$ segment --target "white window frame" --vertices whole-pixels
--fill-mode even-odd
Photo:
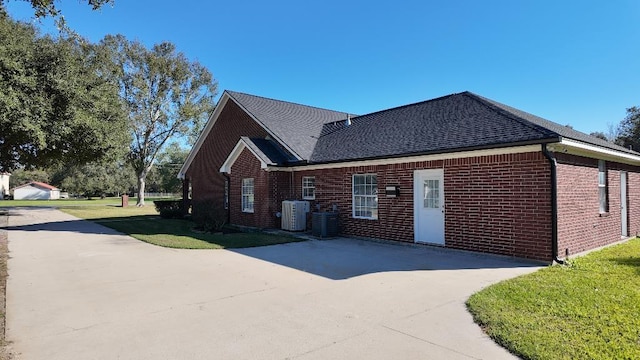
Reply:
[[[598,160],[598,194],[599,210],[600,214],[605,214],[609,212],[608,205],[608,192],[607,175],[607,171],[606,162],[603,160]]]
[[[378,191],[377,174],[354,174],[352,177],[352,218],[375,220],[378,220]],[[364,177],[364,183],[357,186],[364,186],[365,194],[356,194],[356,177]],[[375,199],[375,206],[356,206],[357,199],[361,199],[366,201],[366,199]],[[358,211],[363,209],[365,210],[370,209],[372,215],[370,216],[357,215]],[[366,194],[367,186],[371,186],[370,194]],[[372,180],[368,182],[371,176],[375,179],[375,185]]]
[[[241,200],[242,212],[247,213],[254,213],[254,205],[255,201],[254,194],[255,187],[254,186],[254,178],[242,178],[242,198]]]
[[[315,177],[313,176],[306,176],[302,177],[302,198],[305,200],[314,200],[315,198]]]

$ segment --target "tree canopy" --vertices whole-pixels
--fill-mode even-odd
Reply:
[[[619,134],[616,143],[627,148],[637,151],[640,151],[640,107],[633,106],[633,107],[627,109],[627,115],[621,122],[619,126]]]
[[[0,129],[0,171],[8,171],[23,167],[45,167],[55,163],[77,164],[101,159],[122,153],[130,139],[127,129],[126,115],[118,94],[118,83],[102,75],[110,72],[110,60],[102,48],[88,43],[79,37],[61,37],[39,36],[32,25],[17,22],[0,13]]]
[[[35,17],[40,18],[51,16],[51,17],[55,17],[60,16],[60,11],[56,5],[56,0],[20,0],[25,2],[29,2],[34,10]],[[97,10],[106,4],[113,4],[114,0],[84,0],[93,10]],[[7,0],[0,0],[0,8],[3,8]]]
[[[188,136],[191,128],[198,128],[215,105],[214,98],[217,91],[217,84],[212,75],[206,68],[197,62],[190,62],[183,53],[177,51],[175,45],[169,42],[159,43],[148,49],[138,41],[130,41],[121,35],[108,35],[100,43],[110,54],[117,68],[112,77],[119,83],[120,95],[124,102],[128,116],[129,127],[133,140],[130,145],[128,157],[136,173],[138,180],[138,206],[144,205],[144,194],[146,178],[162,148],[169,139]]]

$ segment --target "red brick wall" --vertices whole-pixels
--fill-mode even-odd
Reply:
[[[230,179],[230,197],[229,201],[230,215],[230,221],[232,224],[262,228],[269,228],[278,227],[276,223],[275,210],[269,196],[271,190],[270,181],[270,173],[260,168],[261,164],[248,149],[244,149],[243,151],[231,168]],[[242,178],[254,178],[254,213],[247,213],[242,211]]]
[[[551,220],[551,193],[550,164],[541,152],[451,160],[445,164],[445,195],[447,204],[446,223],[446,246],[455,248],[544,260],[550,260],[552,255],[551,240],[552,235]]]
[[[222,164],[242,136],[263,138],[267,135],[266,131],[260,126],[233,101],[229,100],[226,104],[187,172],[186,177],[191,180],[193,201],[212,199],[222,205],[224,197],[224,177],[219,171]]]
[[[633,172],[629,171],[628,174],[627,184],[628,210],[628,214],[629,236],[640,236],[640,172]]]
[[[608,199],[608,213],[600,215],[599,208],[598,185],[598,160],[563,154],[558,154],[558,250],[561,258],[567,249],[570,255],[619,241],[621,237],[621,228],[620,171],[628,171],[627,191],[628,225],[629,235],[636,235],[640,229],[640,188],[635,184],[640,184],[640,174],[634,169],[628,166],[612,162],[607,162]]]
[[[321,210],[331,210],[334,203],[340,212],[340,227],[343,234],[410,242],[414,241],[413,216],[413,171],[421,169],[444,168],[445,184],[445,246],[454,248],[546,260],[551,259],[551,227],[550,174],[548,162],[541,153],[518,154],[475,157],[471,158],[386,165],[355,167],[295,172],[294,185],[296,197],[301,198],[301,180],[303,176],[316,176],[316,200],[311,204],[314,211],[319,204]],[[352,174],[377,173],[379,197],[378,220],[352,219]],[[395,198],[384,197],[385,185],[400,185],[400,196]]]

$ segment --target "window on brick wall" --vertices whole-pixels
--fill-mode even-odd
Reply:
[[[242,212],[253,213],[254,211],[254,178],[246,178],[242,180]]]
[[[308,177],[306,176],[302,178],[302,198],[306,200],[314,200],[315,198],[315,177]]]
[[[353,186],[352,190],[353,198],[353,218],[378,219],[378,200],[377,177],[375,174],[357,174],[353,176]]]
[[[227,179],[225,179],[224,188],[224,208],[225,210],[229,209],[229,180]]]
[[[606,164],[604,160],[598,160],[598,179],[599,201],[599,213],[608,213],[608,194],[607,177],[607,173]]]

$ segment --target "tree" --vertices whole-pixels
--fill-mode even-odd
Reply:
[[[169,42],[159,43],[148,49],[138,41],[128,41],[123,35],[107,35],[100,44],[109,49],[117,68],[115,77],[119,82],[121,96],[125,104],[129,120],[129,128],[133,138],[129,151],[129,159],[136,173],[138,182],[138,206],[144,206],[144,194],[146,177],[151,169],[157,156],[170,138],[188,136],[190,129],[204,121],[206,116],[214,107],[217,84],[208,70],[197,62],[190,62],[183,53],[176,51],[176,46]]]
[[[0,172],[20,168],[46,167],[58,163],[78,164],[104,158],[122,153],[130,139],[127,130],[126,114],[118,93],[118,84],[101,75],[109,72],[110,60],[101,48],[90,44],[78,37],[59,37],[55,39],[48,36],[40,37],[33,26],[16,22],[0,14],[0,130]]]
[[[67,170],[67,175],[62,182],[62,188],[67,191],[73,193],[92,197],[106,195],[119,195],[122,193],[127,193],[135,184],[135,175],[130,165],[122,161],[113,161],[106,163],[89,163],[84,165],[76,166]]]
[[[10,182],[9,187],[12,189],[18,186],[28,183],[32,181],[36,181],[45,183],[49,183],[51,178],[50,173],[46,170],[40,169],[28,170],[22,169],[18,169],[13,171],[9,179]]]
[[[619,126],[619,135],[615,142],[622,146],[636,151],[640,151],[640,107],[633,106],[635,107],[628,108],[626,117],[622,121]]]
[[[173,142],[163,151],[159,154],[156,162],[149,175],[150,181],[148,181],[155,191],[159,192],[176,193],[181,192],[182,182],[177,177],[180,168],[185,161],[190,151],[181,147],[177,142]]]
[[[603,140],[608,141],[610,141],[609,140],[606,134],[600,131],[596,131],[591,133],[590,134],[590,135]]]
[[[23,0],[21,1],[29,2],[34,10],[36,18],[43,18],[48,16],[55,17],[60,16],[60,10],[56,7],[55,0]],[[93,10],[97,10],[106,4],[113,4],[114,0],[85,0],[89,6],[91,6]],[[0,0],[0,13],[4,6],[7,0]]]

